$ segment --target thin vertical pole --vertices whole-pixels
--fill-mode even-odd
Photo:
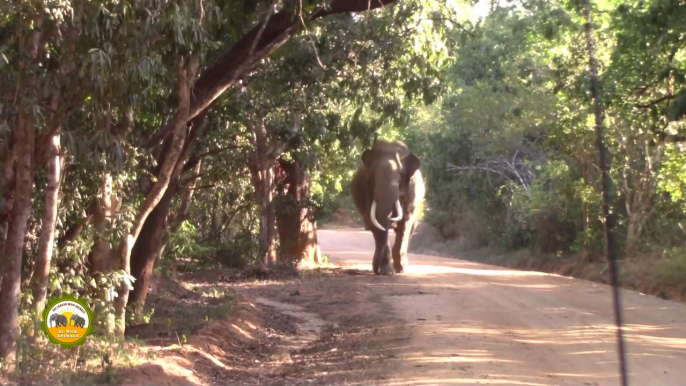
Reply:
[[[614,220],[609,211],[609,201],[610,179],[609,173],[610,165],[607,155],[607,149],[603,140],[604,120],[602,103],[598,88],[598,76],[591,25],[590,10],[590,0],[584,0],[585,32],[589,60],[591,83],[591,91],[594,103],[596,142],[599,153],[599,165],[602,176],[602,207],[605,224],[604,230],[606,253],[609,264],[613,297],[614,316],[617,334],[616,333],[621,380],[621,386],[627,386],[627,368],[625,356],[625,346],[623,336],[621,300],[620,296],[615,242],[613,233],[614,225]]]

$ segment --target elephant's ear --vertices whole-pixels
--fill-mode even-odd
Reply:
[[[414,174],[421,166],[421,161],[417,156],[412,153],[410,153],[404,160],[404,167],[406,171],[409,178],[411,178]]]
[[[368,149],[363,152],[361,157],[363,162],[366,167],[370,167],[373,159],[373,155],[371,149]]]

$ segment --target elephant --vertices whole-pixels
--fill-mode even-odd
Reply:
[[[376,140],[371,147],[362,153],[362,165],[358,168],[351,181],[350,188],[354,203],[364,220],[365,229],[372,232],[375,242],[375,250],[372,262],[373,272],[378,275],[391,275],[404,272],[408,268],[407,251],[410,239],[416,228],[418,207],[423,203],[425,192],[425,185],[420,171],[421,161],[415,154],[411,153],[406,144],[400,141]],[[391,227],[394,227],[396,238],[391,252],[388,241],[388,232]]]
[[[49,321],[53,323],[53,327],[61,327],[59,326],[66,327],[67,325],[67,320],[66,316],[59,314],[55,313],[50,316]]]
[[[70,324],[73,322],[73,325],[76,327],[84,328],[84,324],[86,323],[86,320],[82,317],[78,315],[74,314],[73,314],[69,320]]]

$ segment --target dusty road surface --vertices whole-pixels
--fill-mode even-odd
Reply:
[[[410,266],[406,273],[392,277],[365,276],[354,284],[377,292],[378,309],[387,310],[406,327],[408,337],[395,354],[369,362],[368,366],[383,369],[386,375],[368,384],[391,385],[619,385],[617,360],[610,287],[580,280],[534,272],[510,270],[453,259],[410,254]],[[631,386],[686,386],[686,306],[630,291],[622,291]],[[373,239],[369,232],[359,229],[319,230],[320,245],[332,263],[350,269],[371,270]],[[359,303],[359,307],[368,309],[371,305]]]

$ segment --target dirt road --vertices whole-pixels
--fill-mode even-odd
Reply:
[[[543,273],[510,270],[453,259],[421,255],[409,255],[410,267],[405,274],[388,277],[366,276],[363,284],[381,295],[379,309],[388,309],[410,329],[409,338],[393,358],[382,358],[383,367],[394,372],[375,384],[394,385],[466,385],[487,384],[510,385],[619,385],[616,348],[610,288],[604,285]],[[649,386],[686,386],[686,306],[630,291],[622,291],[631,385]],[[322,250],[334,264],[348,268],[371,270],[372,237],[369,232],[358,229],[318,231]]]

